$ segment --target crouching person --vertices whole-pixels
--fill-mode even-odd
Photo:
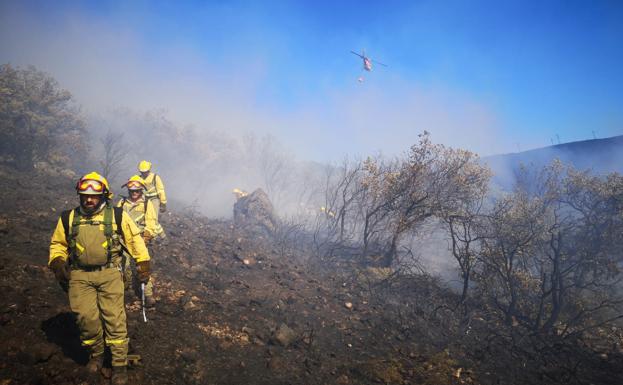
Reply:
[[[93,172],[82,177],[78,182],[76,188],[80,201],[79,207],[62,213],[52,237],[50,248],[49,265],[60,284],[68,288],[69,302],[71,309],[76,315],[82,344],[88,349],[91,357],[86,367],[92,372],[99,372],[103,364],[105,345],[109,346],[112,356],[112,384],[128,384],[127,365],[128,343],[121,260],[122,241],[136,262],[139,279],[144,282],[148,282],[150,272],[149,255],[139,229],[129,215],[118,208],[113,208],[110,204],[111,195],[107,180],[97,173]]]

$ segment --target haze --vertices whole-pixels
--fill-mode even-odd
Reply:
[[[205,176],[219,186],[214,194],[222,196],[237,184],[255,189],[259,179],[236,168],[234,159],[244,150],[243,137],[271,137],[286,158],[322,162],[338,161],[346,155],[363,156],[379,152],[390,156],[403,153],[425,129],[430,132],[433,141],[487,155],[525,150],[550,144],[620,134],[623,121],[620,62],[623,57],[623,5],[615,2],[463,2],[403,1],[369,4],[358,2],[303,2],[295,4],[280,2],[185,2],[91,3],[3,1],[0,7],[0,62],[22,66],[33,65],[57,78],[63,88],[70,90],[92,122],[90,127],[113,128],[132,137],[149,134],[149,127],[140,130],[140,117],[155,111],[177,128],[192,127],[198,142],[204,142],[205,158],[214,157],[215,141],[228,151],[220,160],[231,159],[229,177]],[[192,177],[194,163],[158,157],[156,149],[148,156],[171,174],[176,184]],[[369,73],[362,71],[360,59],[348,52],[364,50],[373,58],[388,64]]]

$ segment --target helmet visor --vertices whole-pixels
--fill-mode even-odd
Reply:
[[[83,194],[96,195],[104,193],[104,185],[102,182],[94,180],[81,180],[78,186],[78,193]]]

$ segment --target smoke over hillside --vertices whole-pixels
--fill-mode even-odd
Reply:
[[[106,114],[101,114],[90,120],[91,134],[101,142],[109,135],[116,135],[118,145],[124,148],[127,155],[116,169],[115,188],[122,184],[128,176],[136,172],[138,162],[144,158],[154,163],[154,171],[162,176],[168,191],[175,202],[181,202],[211,216],[231,217],[231,208],[235,200],[232,190],[238,188],[249,192],[257,188],[263,188],[277,205],[282,214],[290,208],[302,183],[305,167],[273,137],[250,134],[242,136],[223,131],[200,130],[193,126],[180,127],[171,122],[164,111],[140,114],[127,109],[118,109]],[[94,146],[96,156],[102,158],[101,150]]]
[[[521,164],[531,168],[541,168],[549,164],[556,159],[579,170],[589,170],[593,173],[604,175],[610,173],[623,171],[623,136],[615,136],[615,137],[566,143],[517,153],[486,157],[481,160],[492,169],[494,175],[493,182],[504,189],[510,188],[515,181]]]

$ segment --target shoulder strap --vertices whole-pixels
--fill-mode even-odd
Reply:
[[[151,185],[154,187],[152,188],[156,188],[156,180],[158,177],[159,176],[155,173],[153,173],[153,177],[151,183]]]
[[[75,246],[75,239],[78,235],[80,224],[81,217],[80,210],[81,209],[77,208],[72,211],[74,212],[73,219],[71,226],[70,238],[68,242],[71,248]]]
[[[67,242],[69,239],[69,229],[70,231],[69,224],[69,219],[72,209],[68,210],[64,210],[61,214],[61,222],[63,226],[65,234],[65,238]]]
[[[118,208],[116,207],[112,207],[111,205],[107,205],[104,209],[104,216],[103,220],[104,228],[104,234],[107,240],[107,256],[108,264],[110,264],[112,260],[112,243],[113,227],[112,229],[113,213],[117,224],[117,229],[121,228],[120,227],[120,222],[121,221],[117,222],[118,216],[117,218]]]
[[[112,211],[113,211],[111,206],[108,206],[104,208],[103,224],[104,224],[104,233],[107,238],[110,238],[112,235]]]
[[[121,196],[121,198],[118,202],[116,206],[115,204],[115,207],[121,207],[123,208],[126,202],[126,198],[125,196]]]
[[[79,208],[74,208],[76,209],[64,211],[61,216],[65,230],[66,239],[70,253],[70,255],[73,255],[76,245],[76,238],[78,235],[80,225],[80,221],[81,217]],[[70,228],[69,223],[69,218],[72,211],[74,212],[73,219]]]
[[[119,235],[122,235],[122,230],[121,226],[122,222],[123,208],[121,207],[114,207],[113,209],[115,222],[117,226],[116,231]],[[125,197],[124,200],[125,202]]]

